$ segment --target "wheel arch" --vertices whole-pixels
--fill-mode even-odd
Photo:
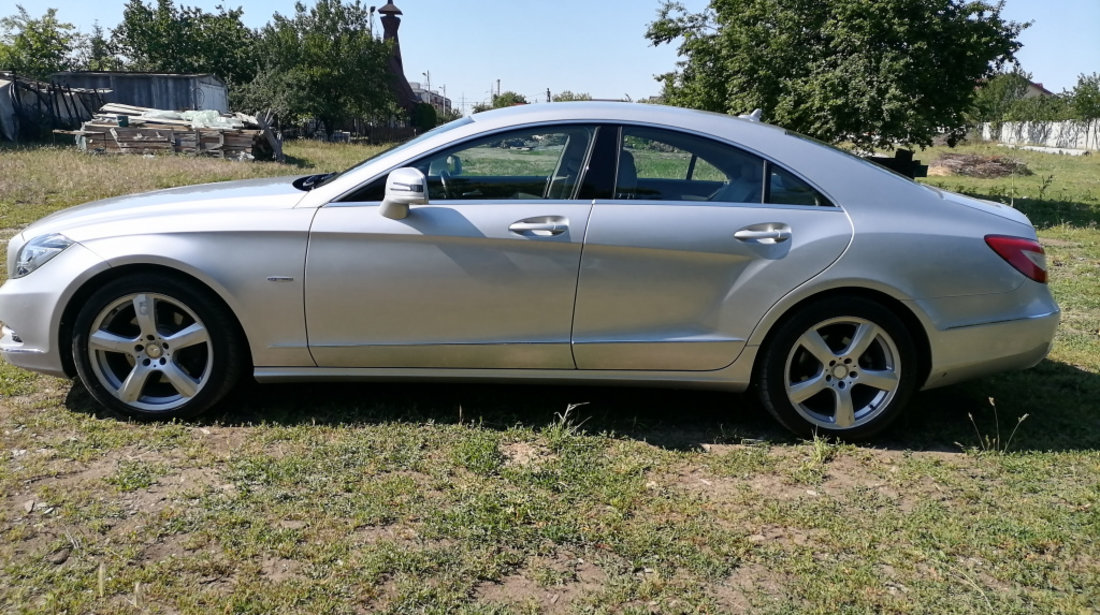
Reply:
[[[58,335],[58,345],[64,370],[69,377],[76,376],[76,370],[71,343],[65,343],[65,340],[72,340],[74,323],[82,306],[98,289],[109,283],[129,276],[141,274],[152,274],[165,276],[193,285],[207,293],[230,317],[242,342],[241,347],[250,368],[252,364],[251,351],[245,331],[237,314],[218,292],[202,280],[181,270],[163,265],[146,263],[123,265],[106,269],[84,282],[70,298],[62,314]]]
[[[902,322],[911,335],[918,357],[918,390],[926,382],[931,370],[931,344],[924,325],[918,316],[908,305],[887,293],[873,289],[857,287],[839,287],[821,291],[803,298],[787,308],[770,323],[759,347],[765,349],[782,325],[811,304],[838,297],[859,297],[875,302],[892,311]],[[754,383],[759,381],[759,373],[763,363],[763,352],[757,352],[753,358],[752,374]]]

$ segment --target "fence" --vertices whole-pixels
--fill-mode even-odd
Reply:
[[[1049,121],[985,123],[981,125],[981,135],[984,140],[994,141],[1015,145],[1033,145],[1059,148],[1100,150],[1100,118],[1088,121],[1065,121],[1053,122]]]

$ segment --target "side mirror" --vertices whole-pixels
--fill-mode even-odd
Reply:
[[[426,188],[427,184],[425,175],[416,168],[407,167],[393,170],[387,178],[384,198],[381,204],[380,213],[385,217],[398,220],[408,217],[410,205],[427,205],[428,201]]]

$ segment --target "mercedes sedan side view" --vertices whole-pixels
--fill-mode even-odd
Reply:
[[[49,374],[77,377],[102,405],[136,417],[189,417],[212,407],[245,375],[262,382],[336,380],[473,380],[715,387],[739,392],[753,387],[775,419],[797,434],[821,433],[854,439],[870,437],[894,420],[915,391],[1036,364],[1048,353],[1060,313],[1047,287],[1044,254],[1028,218],[1009,207],[923,186],[849,154],[754,120],[646,104],[561,103],[489,111],[452,122],[339,174],[206,184],[109,199],[65,210],[30,225],[8,243],[8,281],[0,288],[1,354],[14,365]]]

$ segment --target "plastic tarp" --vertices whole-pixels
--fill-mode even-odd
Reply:
[[[179,112],[163,110],[153,110],[142,113],[141,117],[152,119],[165,119],[189,121],[193,129],[241,129],[245,127],[245,123],[234,117],[226,117],[216,110],[204,110]]]
[[[0,137],[9,141],[16,141],[19,130],[18,118],[16,115],[12,100],[12,90],[13,86],[11,80],[4,80],[0,79]]]

